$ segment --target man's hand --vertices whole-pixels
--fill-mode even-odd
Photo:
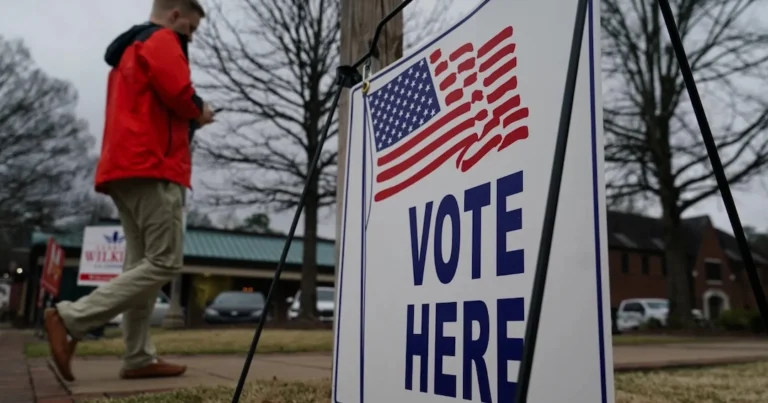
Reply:
[[[204,105],[202,114],[195,120],[199,125],[201,127],[211,123],[214,121],[214,113],[207,102]]]

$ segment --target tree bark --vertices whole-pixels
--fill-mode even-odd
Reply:
[[[397,7],[401,0],[341,0],[341,47],[340,56],[342,65],[348,65],[353,63],[367,52],[377,25],[390,11]],[[338,262],[342,232],[345,183],[349,112],[349,90],[344,90],[340,99],[339,110],[338,157],[336,203],[336,270],[338,270]],[[402,57],[403,51],[403,18],[402,13],[387,23],[383,29],[378,44],[378,57],[372,61],[371,72],[374,73]]]
[[[316,317],[316,313],[317,262],[317,228],[318,206],[318,189],[317,176],[315,175],[310,181],[308,191],[307,198],[304,210],[304,228],[303,253],[302,260],[303,264],[300,289],[301,290],[299,319],[308,320],[313,321]],[[317,147],[316,140],[313,148]]]

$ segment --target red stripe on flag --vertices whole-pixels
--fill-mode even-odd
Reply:
[[[465,172],[470,169],[484,158],[485,156],[502,142],[502,136],[497,134],[493,136],[485,143],[481,147],[475,154],[468,158],[462,161],[461,166],[461,171]]]
[[[472,74],[465,78],[463,83],[464,87],[467,87],[474,84],[477,80],[478,79],[477,74],[478,73],[472,73]]]
[[[482,63],[481,64],[479,70],[481,73],[484,72],[492,67],[499,61],[506,56],[513,54],[515,50],[516,45],[514,43],[505,46]]]
[[[437,62],[440,58],[442,54],[441,53],[441,49],[436,49],[430,56],[430,63],[433,64]]]
[[[500,118],[513,109],[519,107],[521,104],[521,100],[520,95],[516,95],[511,98],[495,108],[493,111],[493,117]]]
[[[483,136],[487,135],[490,131],[494,129],[500,125],[500,120],[498,117],[494,116],[490,121],[486,123],[484,127],[482,132],[482,136]]]
[[[471,43],[466,43],[457,49],[449,55],[449,60],[452,62],[457,60],[465,54],[470,53],[474,50],[473,44]]]
[[[466,119],[454,126],[432,142],[426,145],[415,153],[403,161],[379,173],[376,177],[376,182],[383,182],[392,178],[402,173],[413,166],[438,149],[452,139],[463,132],[473,127],[475,122],[475,116]]]
[[[474,57],[464,61],[459,64],[457,69],[459,74],[463,73],[472,69],[474,69],[476,63],[476,59]]]
[[[517,58],[515,57],[510,60],[486,77],[483,81],[483,85],[487,87],[492,85],[500,78],[505,74],[514,69],[517,65]]]
[[[501,144],[498,149],[499,152],[515,142],[528,138],[529,134],[528,126],[523,126],[513,130],[513,131],[507,134],[504,138]]]
[[[529,116],[529,110],[527,107],[518,110],[514,112],[503,120],[503,127],[506,128],[511,124],[519,121]]]
[[[478,52],[478,57],[483,57],[492,50],[503,41],[513,36],[513,28],[510,26],[508,26],[484,44],[480,48]]]
[[[517,85],[517,77],[515,76],[509,80],[495,89],[492,93],[488,95],[488,102],[492,104],[496,102],[499,99],[505,94],[510,91],[516,89]]]
[[[446,97],[445,101],[447,106],[449,106],[456,102],[460,101],[463,97],[464,94],[463,89],[459,88],[459,89],[454,90],[446,96]]]
[[[374,201],[377,202],[384,200],[402,191],[415,184],[444,164],[448,159],[468,146],[474,139],[470,137],[464,139],[446,151],[421,170],[400,183],[384,189],[376,193],[374,197]]]
[[[403,145],[380,157],[377,161],[377,165],[381,166],[388,163],[401,156],[412,149],[435,132],[459,117],[471,110],[471,104],[467,102],[458,106],[440,118],[416,135],[405,141]]]
[[[482,101],[484,99],[484,95],[482,91],[480,90],[476,90],[472,93],[471,98],[472,104]]]
[[[445,90],[456,82],[457,78],[457,75],[454,71],[454,73],[452,73],[439,84],[439,87],[441,91],[445,91]]]
[[[437,77],[448,69],[448,62],[446,61],[441,61],[443,62],[439,63],[435,69],[435,77]]]

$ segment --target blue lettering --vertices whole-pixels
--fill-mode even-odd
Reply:
[[[508,211],[506,201],[508,196],[523,192],[523,173],[520,171],[497,180],[497,216],[496,239],[497,253],[496,272],[497,276],[502,276],[520,274],[524,272],[524,253],[523,249],[507,251],[507,244],[506,239],[507,233],[522,229],[522,209],[520,208]]]
[[[523,298],[498,299],[497,304],[497,368],[498,372],[497,385],[497,402],[510,402],[514,400],[516,391],[516,381],[510,381],[508,371],[507,365],[509,361],[520,361],[522,357],[523,343],[523,338],[510,338],[507,331],[507,322],[523,322],[525,314]]]
[[[490,385],[487,367],[484,356],[487,350],[489,339],[489,314],[486,304],[482,301],[466,301],[463,305],[463,363],[462,367],[463,395],[464,400],[472,400],[472,363],[474,363],[477,373],[477,382],[479,386],[481,401],[491,403]],[[473,323],[478,323],[479,327],[479,335],[475,341],[472,336],[473,332]]]
[[[434,234],[435,238],[434,247],[434,257],[436,273],[438,278],[441,283],[446,284],[450,283],[455,276],[458,266],[461,234],[460,227],[460,213],[458,203],[455,197],[451,195],[446,195],[440,203],[436,216],[436,225]],[[448,260],[444,260],[442,249],[443,237],[443,227],[446,218],[450,218],[451,222],[451,245],[450,254]]]
[[[471,271],[472,279],[477,279],[481,277],[481,256],[482,252],[481,248],[482,222],[482,208],[491,204],[491,183],[489,182],[467,190],[466,189],[464,199],[464,212],[472,211],[472,244]]]
[[[422,234],[419,242],[417,223],[417,215],[416,206],[409,209],[410,228],[412,259],[412,266],[415,286],[419,286],[423,284],[424,273],[425,269],[427,248],[430,230],[431,216],[433,202],[429,201],[426,205],[422,228]]]
[[[421,307],[421,330],[420,334],[416,334],[414,330],[415,312],[414,313],[415,305],[407,305],[407,326],[406,349],[406,363],[405,386],[407,390],[413,390],[413,362],[417,356],[420,358],[419,390],[423,393],[427,393],[429,337],[429,304],[423,304]]]
[[[457,397],[456,387],[457,389],[456,375],[446,374],[443,371],[443,357],[455,357],[456,349],[456,342],[454,337],[444,335],[444,324],[449,323],[453,323],[457,321],[457,302],[437,303],[435,316],[436,320],[434,371],[434,386],[436,394],[449,397]]]

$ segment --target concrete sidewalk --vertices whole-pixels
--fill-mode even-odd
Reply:
[[[243,356],[185,356],[181,357],[163,356],[167,361],[188,365],[188,371],[183,377],[154,379],[124,380],[118,378],[121,362],[115,358],[106,358],[75,359],[72,365],[76,380],[70,383],[65,383],[73,396],[85,396],[89,397],[106,396],[111,397],[139,391],[154,391],[203,386],[216,386],[220,385],[235,386],[239,377],[244,361]],[[265,380],[278,379],[286,381],[330,378],[331,374],[332,359],[331,355],[295,355],[272,355],[255,357],[250,368],[248,380]]]
[[[143,392],[159,391],[200,386],[235,386],[244,361],[244,356],[183,356],[179,357],[163,357],[171,361],[188,365],[189,369],[185,377],[165,379],[120,380],[118,376],[120,361],[115,358],[78,358],[72,363],[76,379],[74,383],[64,383],[74,397],[112,397]],[[646,370],[677,367],[693,367],[768,360],[768,342],[751,341],[730,342],[624,346],[614,346],[614,367],[616,371]],[[294,354],[290,355],[260,355],[253,360],[248,380],[271,379],[290,380],[322,379],[331,377],[332,358],[330,354]]]

